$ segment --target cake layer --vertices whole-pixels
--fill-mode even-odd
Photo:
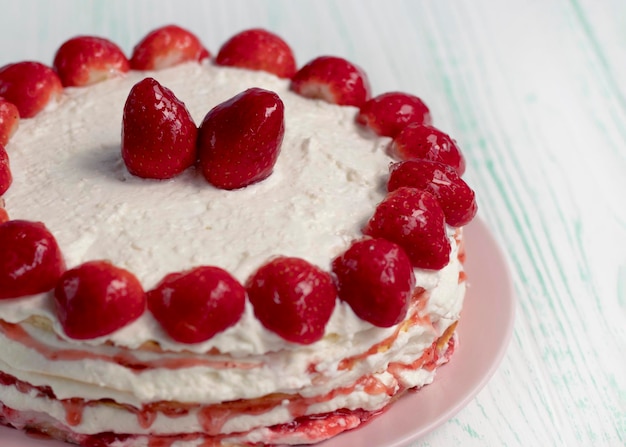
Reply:
[[[391,362],[383,372],[363,376],[348,386],[338,388],[326,394],[307,398],[299,395],[272,395],[252,400],[241,400],[214,405],[184,405],[170,402],[139,408],[114,403],[110,400],[96,401],[85,401],[78,399],[59,400],[45,387],[36,388],[5,374],[0,374],[0,415],[0,420],[18,428],[28,427],[67,440],[90,446],[98,445],[98,439],[115,437],[119,441],[106,446],[134,447],[160,445],[175,445],[179,447],[190,447],[210,445],[255,445],[260,442],[264,445],[305,444],[318,442],[346,430],[354,428],[381,412],[389,403],[411,388],[418,388],[432,381],[437,367],[447,362],[454,352],[453,324],[442,336],[411,362],[409,356],[404,356],[402,360]]]

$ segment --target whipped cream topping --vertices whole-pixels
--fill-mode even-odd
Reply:
[[[384,183],[391,160],[384,151],[387,139],[375,137],[354,124],[356,109],[304,98],[290,91],[288,81],[266,73],[204,64],[190,63],[155,72],[130,72],[126,76],[84,88],[67,88],[59,104],[22,123],[8,146],[14,181],[4,200],[12,218],[44,222],[58,241],[69,269],[89,260],[106,259],[133,272],[148,291],[166,274],[202,265],[216,265],[227,270],[242,282],[273,255],[299,256],[327,270],[331,259],[344,251],[352,240],[361,236],[361,229],[385,194]],[[123,107],[132,85],[147,76],[155,77],[185,103],[198,124],[212,107],[253,86],[275,91],[285,103],[285,137],[275,170],[268,179],[240,190],[226,191],[211,187],[193,167],[174,179],[163,181],[142,179],[129,174],[120,156],[120,139]],[[204,343],[189,345],[176,344],[163,332],[148,311],[134,323],[109,336],[84,342],[98,345],[108,340],[133,349],[153,339],[169,350],[205,352],[213,348],[235,355],[259,354],[285,348],[285,341],[261,327],[248,306],[240,323]],[[57,334],[67,339],[55,317],[50,292],[35,296],[0,302],[0,318],[13,323],[37,314],[49,318]],[[372,326],[355,317],[344,305],[339,305],[330,323],[328,332],[357,333]],[[438,272],[421,271],[417,274],[427,283],[437,283]]]

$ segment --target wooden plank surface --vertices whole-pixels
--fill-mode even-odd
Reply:
[[[162,24],[177,23],[197,33],[213,53],[232,34],[246,28],[263,26],[283,36],[293,46],[300,64],[322,54],[337,54],[358,63],[367,71],[375,94],[398,89],[420,95],[432,109],[436,125],[457,138],[468,160],[467,180],[477,191],[481,215],[507,255],[519,301],[515,332],[505,360],[489,384],[462,412],[412,446],[626,446],[626,25],[625,0],[552,0],[548,1],[436,0],[251,1],[241,0],[178,1],[68,0],[54,1],[0,1],[0,64],[32,58],[49,64],[57,47],[68,38],[81,33],[110,37],[128,52],[147,31]]]

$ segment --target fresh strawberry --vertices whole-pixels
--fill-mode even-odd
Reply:
[[[0,196],[2,196],[9,188],[12,183],[12,176],[9,163],[9,158],[7,153],[2,144],[0,144]]]
[[[10,220],[8,213],[4,207],[3,207],[0,202],[0,224],[2,224]]]
[[[147,35],[135,46],[130,62],[131,68],[135,70],[158,70],[174,66],[181,63],[189,61],[199,61],[209,58],[210,54],[200,41],[194,34],[187,30],[175,25],[167,25],[152,31]]]
[[[378,135],[394,137],[409,123],[430,124],[431,120],[430,111],[424,102],[418,97],[410,94],[399,92],[388,92],[372,98],[362,105],[356,119],[358,123],[368,127]]]
[[[323,336],[326,325],[334,309],[337,293],[330,274],[300,258],[286,257],[276,257],[258,269],[247,281],[246,288],[250,302],[253,306],[255,315],[266,328],[289,341],[302,344],[310,344],[318,340]]]
[[[356,314],[362,319],[380,327],[389,327],[402,321],[406,316],[412,290],[415,285],[415,279],[411,262],[405,252],[395,243],[382,239],[367,238],[353,243],[346,252],[332,262],[332,269],[337,279],[338,291],[339,298],[348,303]]]
[[[444,213],[438,201],[428,192],[413,188],[401,187],[389,193],[383,201],[379,203],[372,218],[368,222],[363,230],[364,234],[377,238],[384,238],[401,246],[409,257],[414,267],[428,269],[440,269],[448,263],[451,247],[445,231]]]
[[[76,339],[89,339],[107,335],[127,325],[141,316],[146,307],[146,296],[139,281],[133,274],[106,261],[89,261],[65,272],[59,280],[55,289],[54,295],[58,318],[66,334],[70,337]]]
[[[130,67],[128,59],[116,44],[106,39],[92,36],[78,36],[67,41],[58,49],[54,59],[53,66],[57,72],[64,86],[85,86],[97,83],[122,74],[128,72]]]
[[[121,149],[122,157],[130,173],[143,178],[164,179],[174,177],[195,163],[196,159],[196,150],[197,128],[185,105],[168,89],[152,78],[145,78],[132,88],[125,104],[123,116]]]
[[[0,299],[13,298],[37,294],[51,290],[65,269],[65,264],[59,247],[54,237],[42,223],[19,220],[10,220],[0,225],[0,284]]]
[[[433,195],[439,202],[444,212],[446,223],[451,226],[458,227],[465,225],[473,219],[477,212],[477,206],[474,192],[452,167],[442,163],[425,160],[410,160],[396,163],[391,166],[388,184],[388,190],[393,191],[401,187],[408,187],[422,189]]]
[[[258,88],[251,88],[218,105],[208,112],[200,126],[198,138],[198,154],[201,171],[208,182],[221,189],[238,189],[267,178],[272,172],[278,157],[284,134],[284,105],[276,93]]]
[[[327,102],[340,105],[362,106],[370,97],[370,88],[368,79],[362,69],[342,58],[331,56],[321,56],[311,61],[296,72],[292,79],[290,88],[297,93],[305,97],[325,100]]]
[[[56,72],[51,68],[38,62],[25,61],[6,65],[0,69],[0,95],[17,107],[21,118],[28,118],[32,117],[44,109],[50,102],[58,99],[62,92],[63,86]]]
[[[17,107],[12,103],[0,98],[0,146],[6,146],[10,138],[15,132],[19,125],[20,116]]]
[[[449,135],[434,127],[417,123],[412,123],[405,127],[394,139],[391,143],[389,149],[390,155],[398,160],[421,159],[425,159],[444,163],[453,167],[459,175],[463,175],[465,168],[465,160],[461,151],[455,141]]]
[[[292,51],[288,44],[280,37],[263,29],[250,29],[237,34],[227,41],[220,49],[215,60],[217,65],[232,66],[254,70],[260,70],[269,72],[283,78],[291,78],[296,71],[296,62]]]
[[[147,293],[148,307],[164,329],[174,340],[184,343],[197,343],[205,341],[236,323],[240,318],[244,310],[246,293],[244,287],[227,272],[217,267],[203,266],[184,272],[169,274],[152,290]]]

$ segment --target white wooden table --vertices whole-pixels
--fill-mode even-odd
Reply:
[[[177,23],[197,33],[213,53],[229,36],[245,28],[265,27],[279,34],[292,45],[301,64],[320,54],[336,54],[361,65],[368,72],[375,95],[392,89],[420,95],[432,109],[436,125],[457,137],[468,160],[466,179],[477,191],[481,217],[507,254],[519,303],[513,338],[504,361],[489,383],[468,406],[439,428],[416,442],[413,446],[624,446],[626,441],[626,0],[551,0],[547,1],[443,0],[246,1],[242,0],[177,1],[65,0],[52,2],[1,0],[0,5],[0,65],[28,58],[50,63],[58,45],[77,34],[105,35],[128,51],[148,31],[165,23]]]

